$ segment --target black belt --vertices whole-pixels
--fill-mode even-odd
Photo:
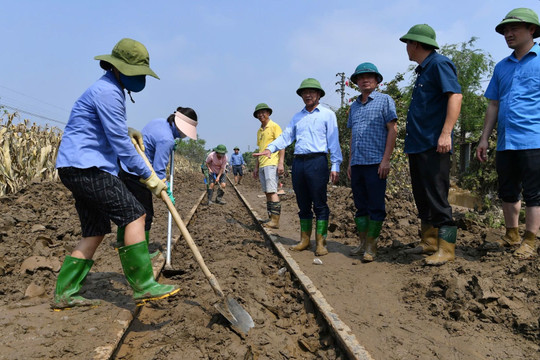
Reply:
[[[322,156],[326,156],[326,153],[322,152],[317,152],[319,153],[300,154],[295,154],[294,156],[295,158],[304,159],[308,159],[317,157]]]

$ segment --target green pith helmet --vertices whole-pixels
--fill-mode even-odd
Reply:
[[[150,75],[158,79],[160,79],[149,66],[149,54],[145,46],[141,43],[135,40],[127,38],[123,38],[114,47],[110,55],[103,55],[95,56],[94,59],[103,61],[112,64],[121,73],[126,76]],[[101,62],[100,61],[100,66],[105,69],[106,69]]]
[[[233,151],[234,150],[239,150],[239,148],[238,147],[234,147]]]
[[[296,92],[300,97],[301,95],[301,90],[306,89],[316,89],[320,91],[321,93],[321,98],[324,97],[325,93],[320,84],[319,81],[313,78],[308,78],[304,80],[303,80],[300,86],[297,90]]]
[[[527,23],[531,24],[536,25],[536,29],[533,35],[533,38],[536,38],[540,36],[540,24],[538,16],[534,11],[528,8],[517,8],[510,11],[501,22],[497,25],[495,29],[497,33],[503,34],[504,30],[504,25],[511,23]]]
[[[213,149],[216,153],[224,154],[227,153],[227,149],[225,145],[221,144],[218,145],[218,146]]]
[[[405,42],[408,40],[415,41],[435,47],[435,49],[440,49],[436,41],[436,34],[432,27],[426,24],[417,24],[410,28],[407,34],[406,34],[400,38],[400,41]]]
[[[351,81],[355,84],[356,84],[356,80],[358,75],[360,74],[367,73],[371,73],[376,75],[378,83],[382,83],[383,77],[378,71],[377,67],[373,64],[368,62],[364,62],[357,66],[356,70],[355,71],[350,77]]]
[[[256,119],[257,116],[256,115],[257,111],[262,110],[268,110],[271,116],[272,112],[272,109],[265,103],[259,103],[255,108],[254,113],[253,111],[253,115]]]

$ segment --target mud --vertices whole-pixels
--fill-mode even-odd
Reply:
[[[328,186],[331,214],[328,256],[321,257],[322,265],[313,265],[313,249],[291,254],[337,312],[375,359],[537,358],[540,350],[540,260],[516,261],[508,251],[491,251],[483,246],[485,240],[502,235],[502,230],[487,228],[482,217],[462,208],[454,209],[459,228],[456,262],[435,268],[422,266],[422,256],[402,253],[417,241],[419,225],[410,193],[388,196],[388,214],[379,243],[379,256],[375,262],[366,264],[347,254],[356,244],[353,216],[354,210],[350,189]],[[256,325],[245,338],[233,331],[213,306],[217,299],[188,249],[180,238],[173,254],[172,264],[179,274],[159,281],[181,285],[180,295],[163,301],[146,305],[132,324],[115,356],[119,359],[336,359],[345,358],[303,291],[283,268],[284,264],[275,254],[229,185],[225,198],[228,204],[199,208],[188,227],[206,262],[224,290],[240,302],[252,316]],[[1,314],[0,359],[95,359],[115,348],[119,332],[130,321],[135,308],[116,253],[112,247],[113,235],[106,236],[95,257],[96,262],[82,290],[82,296],[103,301],[100,307],[54,312],[49,308],[58,269],[66,254],[70,253],[80,238],[80,228],[71,195],[60,182],[35,183],[16,194],[0,199],[0,308]],[[297,243],[299,235],[296,203],[289,180],[285,178],[280,229],[274,232],[285,245]],[[200,173],[178,173],[175,182],[176,208],[185,217],[204,190]],[[156,200],[156,216],[151,235],[152,248],[165,248],[167,217],[164,205]],[[259,214],[265,214],[264,200],[258,183],[246,176],[239,188]]]

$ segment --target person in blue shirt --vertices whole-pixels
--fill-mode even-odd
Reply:
[[[329,216],[330,212],[327,203],[327,185],[329,178],[332,183],[336,184],[339,179],[339,170],[342,159],[342,155],[339,142],[339,135],[335,113],[319,104],[320,100],[325,94],[319,82],[313,78],[304,79],[296,92],[302,99],[305,105],[301,111],[294,115],[291,121],[281,135],[273,141],[261,152],[253,155],[271,157],[272,153],[284,149],[295,141],[294,158],[292,166],[292,180],[298,206],[301,231],[301,242],[296,246],[290,248],[294,251],[301,251],[309,248],[312,229],[313,213],[316,217],[316,246],[315,255],[320,256],[328,254],[326,243]],[[330,151],[331,168],[329,172],[327,155]]]
[[[191,108],[178,107],[174,113],[165,118],[160,118],[150,121],[142,130],[145,153],[159,179],[163,179],[167,185],[167,192],[174,205],[175,202],[170,185],[166,179],[166,174],[171,153],[175,147],[176,139],[181,139],[187,137],[196,140],[197,136],[196,129],[197,123],[197,113]],[[149,233],[151,228],[154,212],[153,207],[152,194],[150,190],[139,181],[139,176],[133,172],[126,170],[127,166],[121,163],[121,169],[119,173],[120,178],[135,197],[143,206],[146,212],[145,223],[145,237],[147,245],[149,245]],[[124,246],[124,241],[125,227],[118,227],[117,232],[117,241],[116,246]],[[150,254],[151,258],[158,255],[159,251]]]
[[[400,40],[406,43],[406,50],[410,60],[419,64],[415,70],[417,76],[415,82],[406,122],[405,152],[408,156],[413,194],[421,223],[421,243],[412,252],[434,253],[424,259],[427,265],[440,265],[455,259],[455,246],[457,234],[457,228],[452,216],[452,209],[448,201],[450,164],[453,130],[461,110],[462,95],[455,66],[450,59],[435,52],[438,47],[435,31],[428,24],[419,24],[413,26]]]
[[[354,256],[363,255],[363,262],[370,262],[375,259],[377,251],[377,239],[380,234],[383,222],[386,216],[385,205],[386,179],[390,170],[390,159],[394,148],[397,135],[397,117],[394,100],[389,96],[376,91],[378,84],[382,82],[383,78],[374,64],[366,62],[357,66],[350,78],[353,83],[357,84],[362,94],[350,105],[347,127],[351,129],[350,151],[348,175],[351,180],[351,185],[356,211],[354,219],[359,236],[359,245],[349,253]]]
[[[239,152],[239,148],[235,146],[234,151],[234,152],[231,156],[230,163],[232,167],[233,173],[235,180],[235,185],[240,185],[243,175],[243,167],[244,169],[246,163],[245,162],[243,156]]]
[[[487,159],[488,139],[497,123],[497,131],[496,167],[499,183],[498,194],[501,199],[506,229],[505,235],[497,242],[500,247],[519,248],[512,254],[519,259],[530,259],[537,256],[537,235],[540,225],[540,47],[533,39],[540,37],[540,24],[537,13],[527,8],[518,8],[509,12],[494,30],[503,35],[509,48],[513,50],[512,54],[496,64],[492,78],[486,90],[485,95],[489,102],[485,118],[483,131],[476,152],[478,160],[484,163]],[[522,242],[518,229],[521,204],[521,192],[526,205],[525,234]]]
[[[167,187],[154,172],[149,169],[134,147],[134,142],[144,148],[141,132],[127,128],[125,97],[124,89],[131,96],[131,92],[139,92],[145,87],[147,74],[159,79],[149,66],[149,54],[144,45],[132,39],[124,38],[115,45],[110,55],[95,56],[106,73],[86,90],[76,101],[73,107],[59,147],[56,165],[61,182],[72,192],[82,228],[82,238],[70,255],[66,257],[58,275],[54,298],[51,307],[58,310],[78,306],[95,305],[99,302],[83,298],[79,293],[83,283],[93,264],[92,258],[105,235],[111,231],[110,220],[120,227],[125,227],[125,246],[119,248],[119,255],[126,278],[133,291],[133,297],[138,303],[167,297],[180,291],[175,285],[162,285],[155,280],[144,232],[145,210],[118,177],[120,160],[131,171],[138,175],[143,183],[157,196]]]

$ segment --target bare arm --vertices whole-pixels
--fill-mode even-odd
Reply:
[[[445,122],[442,129],[441,134],[438,140],[437,152],[442,153],[446,153],[452,150],[452,143],[451,134],[454,127],[458,119],[460,113],[462,100],[462,94],[454,93],[448,93],[448,101],[447,112]]]
[[[388,133],[387,135],[385,149],[381,163],[379,165],[378,174],[381,179],[385,179],[388,175],[390,170],[390,160],[394,149],[397,136],[397,121],[392,121],[387,124]]]
[[[277,170],[278,171],[278,175],[283,175],[284,173],[284,163],[285,149],[283,149],[279,151],[279,158]]]
[[[483,130],[476,152],[477,159],[482,162],[486,162],[487,158],[488,140],[491,135],[494,128],[497,122],[498,113],[499,107],[499,100],[490,100],[487,108],[485,117]]]

